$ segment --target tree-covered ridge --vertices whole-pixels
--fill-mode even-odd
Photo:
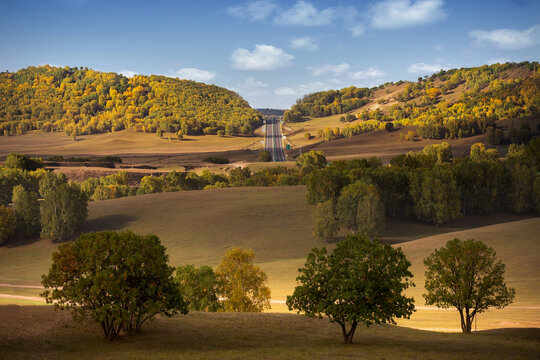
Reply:
[[[47,65],[36,67],[29,67],[13,73],[7,72],[0,73],[0,135],[13,135],[36,129],[47,131],[65,130],[68,135],[92,134],[119,130],[134,127],[138,130],[148,132],[165,131],[176,132],[180,131],[186,135],[214,134],[221,130],[230,135],[240,134],[249,135],[261,122],[260,114],[249,106],[247,102],[236,93],[221,87],[185,80],[153,75],[149,76],[139,75],[129,78],[120,74],[95,71],[87,68],[53,67]]]
[[[425,138],[452,138],[469,136],[485,132],[488,127],[493,126],[496,120],[532,115],[540,112],[540,64],[526,62],[517,64],[513,63],[488,65],[472,68],[465,68],[443,71],[424,78],[419,78],[417,82],[407,83],[401,92],[390,98],[380,99],[371,111],[365,110],[355,116],[366,121],[385,122],[391,121],[396,125],[419,125],[418,134]],[[315,117],[343,113],[375,101],[374,92],[378,89],[383,89],[393,83],[387,83],[377,88],[367,89],[346,88],[338,91],[328,91],[311,94],[299,100],[285,115],[285,121],[298,121],[307,116]],[[352,136],[367,131],[362,123],[344,127],[331,138]],[[355,90],[362,90],[363,97],[354,98],[361,106],[348,107],[352,102],[351,98],[347,98],[347,106],[344,105],[343,94],[349,94]],[[460,86],[462,92],[458,99],[453,100],[446,96]],[[376,125],[369,127],[368,131],[385,127]],[[345,121],[357,120],[353,115],[349,115]],[[395,84],[402,85],[403,81]]]

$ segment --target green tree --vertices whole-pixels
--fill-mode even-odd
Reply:
[[[299,270],[300,274],[297,278],[298,285],[291,296],[287,297],[287,305],[290,310],[294,309],[308,316],[317,317],[327,316],[331,322],[337,323],[341,326],[344,342],[351,344],[358,323],[370,324],[395,323],[394,318],[409,318],[414,310],[414,299],[404,296],[401,292],[414,285],[410,279],[414,275],[409,271],[410,263],[400,249],[370,241],[364,236],[349,236],[344,240],[339,242],[331,254],[328,254],[325,248],[319,249],[315,248],[308,255],[304,267]]]
[[[41,237],[47,239],[60,240],[64,240],[82,226],[88,214],[86,194],[75,184],[63,184],[55,189],[48,192],[41,205]]]
[[[13,196],[12,200],[16,221],[16,234],[28,237],[38,234],[40,230],[40,207],[37,193],[32,191],[26,191],[23,186],[18,185],[13,188]]]
[[[272,158],[270,152],[266,150],[264,150],[260,152],[258,156],[258,160],[261,162],[268,162],[272,161]]]
[[[67,179],[64,173],[46,172],[39,182],[39,193],[44,199],[48,194],[56,189],[60,186],[67,183]]]
[[[192,265],[184,265],[176,268],[176,281],[178,282],[182,296],[186,300],[191,311],[217,311],[223,308],[222,304],[219,300],[218,296],[220,289],[218,278],[216,274],[210,266],[203,265],[199,267]]]
[[[53,261],[48,273],[42,276],[42,283],[46,290],[42,294],[48,302],[54,304],[55,309],[70,310],[75,321],[88,317],[101,324],[105,336],[110,340],[116,338],[122,330],[140,330],[143,324],[158,314],[171,316],[180,312],[186,315],[188,308],[172,275],[174,269],[167,264],[168,257],[158,237],[154,235],[139,236],[129,231],[119,232],[106,231],[86,234],[74,242],[61,245],[52,257]]]
[[[332,200],[328,200],[324,202],[317,204],[313,213],[313,234],[318,237],[322,239],[329,240],[334,239],[339,230],[339,223],[334,202]]]
[[[470,159],[477,162],[480,161],[493,161],[498,159],[499,155],[497,150],[495,149],[487,149],[486,151],[485,145],[482,143],[476,143],[472,145],[471,144],[470,153]]]
[[[357,233],[366,235],[372,241],[384,231],[385,225],[385,213],[384,206],[379,196],[376,192],[369,192],[367,195],[362,197],[359,202],[357,212],[358,224]]]
[[[535,168],[532,169],[527,166],[517,163],[511,167],[510,176],[510,187],[508,190],[508,200],[513,211],[517,214],[524,214],[531,210],[533,203],[533,186],[535,175]]]
[[[32,158],[25,155],[20,154],[16,153],[11,153],[6,156],[5,166],[9,168],[14,168],[24,170],[33,171],[43,167],[43,160],[40,158]]]
[[[450,162],[452,159],[452,151],[450,145],[446,142],[439,143],[441,144],[428,145],[424,147],[423,152],[426,155],[434,159],[437,164],[441,164],[445,162]]]
[[[471,239],[464,241],[456,238],[447,242],[446,246],[436,250],[423,261],[426,267],[425,276],[425,285],[426,293],[424,297],[427,305],[434,305],[444,308],[455,307],[460,314],[462,333],[469,333],[475,316],[491,307],[502,308],[512,303],[515,296],[515,289],[507,287],[504,281],[505,266],[501,261],[497,261],[495,251],[482,242]]]
[[[9,207],[3,206],[5,205],[0,205],[0,244],[4,243],[7,240],[14,235],[15,231],[15,216],[13,210]]]
[[[225,311],[242,312],[259,312],[270,308],[270,290],[265,284],[267,280],[267,275],[257,266],[253,264],[255,253],[250,249],[241,249],[235,247],[225,253],[216,271],[219,280],[222,287],[222,295],[225,300],[223,303]]]
[[[327,161],[322,151],[310,151],[308,152],[302,153],[299,157],[296,162],[297,165],[301,170],[303,174],[308,174],[318,169],[322,169],[326,167]]]
[[[315,170],[309,174],[306,179],[306,188],[307,192],[306,195],[307,202],[312,205],[330,200],[337,201],[338,197],[343,186],[347,184],[347,179],[343,176],[339,170],[330,167],[325,169]]]

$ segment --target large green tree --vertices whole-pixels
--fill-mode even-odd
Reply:
[[[337,323],[341,326],[344,343],[353,343],[353,337],[358,323],[370,324],[395,323],[394,318],[408,318],[414,310],[414,299],[403,296],[403,291],[414,285],[411,280],[413,274],[409,271],[410,263],[401,250],[390,247],[392,246],[369,241],[365,236],[349,236],[339,243],[330,255],[324,247],[320,249],[315,248],[308,255],[304,267],[299,270],[300,274],[297,278],[298,285],[291,296],[287,296],[287,305],[290,310],[294,309],[308,316],[315,317],[327,316],[331,322]]]
[[[70,310],[75,321],[89,317],[101,325],[105,335],[110,340],[116,338],[122,330],[134,329],[139,332],[142,325],[159,313],[169,316],[179,313],[187,313],[187,306],[172,275],[174,269],[168,265],[168,257],[158,237],[154,235],[140,236],[129,231],[119,232],[106,231],[86,234],[74,242],[61,245],[52,257],[53,261],[48,273],[43,275],[42,284],[46,289],[43,294],[48,303],[54,304],[55,309]]]
[[[216,270],[221,286],[224,307],[225,311],[244,312],[259,312],[270,308],[270,289],[266,286],[267,276],[259,267],[253,264],[255,253],[250,249],[233,248],[226,252],[219,265]]]
[[[337,217],[336,206],[332,200],[328,200],[324,202],[317,204],[314,210],[313,215],[312,225],[313,229],[313,234],[321,239],[330,240],[334,238],[339,231],[339,222]]]
[[[72,234],[82,226],[88,214],[86,194],[75,184],[63,184],[52,190],[48,191],[41,205],[41,237],[46,239],[63,240]]]
[[[22,185],[18,185],[13,188],[13,197],[12,199],[14,212],[16,219],[16,231],[18,235],[27,236],[32,236],[38,234],[40,230],[40,207],[37,193],[32,191],[27,191]]]
[[[11,237],[12,237],[15,231],[15,216],[13,210],[9,207],[3,206],[5,205],[0,205],[0,245]]]
[[[184,265],[176,268],[176,280],[179,284],[180,290],[184,298],[189,304],[189,309],[193,311],[217,311],[224,308],[218,297],[220,290],[220,285],[217,275],[210,266],[204,265],[197,267],[193,265]]]
[[[425,276],[426,276],[425,285],[426,293],[424,297],[427,305],[434,305],[444,308],[454,307],[459,311],[463,333],[470,333],[472,324],[475,316],[491,307],[502,308],[512,303],[515,296],[515,290],[506,286],[504,279],[505,266],[501,261],[497,261],[495,250],[481,242],[471,239],[464,241],[456,238],[447,242],[446,246],[436,250],[423,261],[426,267]]]
[[[308,174],[315,170],[319,169],[323,169],[327,165],[327,161],[322,151],[310,151],[301,154],[298,158],[296,162],[297,165],[301,170],[303,174]]]

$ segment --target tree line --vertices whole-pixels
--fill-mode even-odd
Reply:
[[[149,76],[139,75],[130,78],[114,73],[106,73],[80,67],[53,67],[45,65],[22,69],[14,73],[8,72],[0,73],[0,130],[0,136],[21,134],[31,130],[40,130],[45,132],[63,131],[70,136],[101,133],[131,128],[146,132],[171,132],[182,135],[217,134],[219,130],[228,135],[251,135],[255,129],[263,123],[260,113],[251,108],[247,102],[236,93],[220,87],[196,82],[154,75]]]

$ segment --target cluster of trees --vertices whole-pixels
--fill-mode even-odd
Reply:
[[[154,235],[141,236],[128,231],[119,232],[106,231],[84,234],[75,241],[61,245],[52,257],[53,261],[48,273],[42,276],[42,283],[46,290],[41,294],[57,309],[71,311],[74,320],[80,321],[88,317],[100,324],[108,340],[116,339],[122,331],[140,331],[143,324],[159,314],[169,316],[190,311],[226,311],[259,312],[270,307],[270,291],[266,285],[267,276],[261,269],[253,264],[255,253],[251,250],[235,248],[228,251],[215,271],[209,266],[196,267],[192,265],[180,266],[175,269],[169,266],[166,251],[159,238]]]
[[[384,129],[384,123],[391,121],[397,126],[417,125],[420,137],[431,139],[460,138],[485,133],[491,126],[495,132],[495,121],[502,119],[522,117],[537,114],[540,109],[540,65],[536,62],[496,64],[488,66],[447,70],[434,74],[429,78],[419,78],[417,82],[408,83],[400,94],[394,99],[399,101],[384,111],[379,108],[357,114],[357,118],[371,123],[364,125],[360,124],[339,130],[333,129],[320,130],[319,137],[326,140],[357,135],[365,132]],[[340,93],[350,94],[349,88],[340,90],[334,90],[310,94],[300,100],[285,113],[285,120],[290,122],[299,121],[307,116],[316,117],[344,113],[356,109],[341,105]],[[440,97],[463,83],[466,89],[460,98],[454,101],[445,101]],[[513,69],[524,72],[523,78],[505,80],[504,74]],[[361,106],[369,102],[373,92],[368,89],[360,89],[362,97]],[[342,119],[348,122],[354,120],[350,114]],[[521,129],[516,129],[517,136],[521,136]],[[518,139],[516,143],[526,142]]]
[[[251,108],[238,94],[218,86],[154,75],[148,76],[139,75],[129,78],[119,74],[94,71],[87,68],[53,67],[47,66],[31,67],[14,72],[0,72],[0,96],[3,100],[0,104],[0,135],[14,135],[37,129],[47,132],[64,130],[70,136],[108,132],[134,127],[138,130],[148,132],[164,131],[186,135],[215,134],[219,131],[229,135],[243,134],[250,135],[263,122],[260,113]]]
[[[405,290],[414,285],[412,281],[413,274],[408,270],[411,264],[406,258],[401,249],[381,244],[377,241],[370,241],[364,236],[349,236],[344,240],[340,241],[330,254],[325,248],[319,249],[315,248],[308,255],[304,267],[299,269],[298,284],[292,295],[287,297],[287,304],[290,310],[295,310],[310,317],[325,317],[341,326],[344,343],[351,344],[357,325],[362,323],[368,326],[374,324],[395,323],[394,318],[409,318],[414,311],[414,299],[402,294]],[[515,296],[515,290],[506,286],[504,279],[505,265],[496,259],[495,251],[479,241],[453,239],[440,249],[436,250],[423,261],[426,267],[425,295],[426,304],[445,308],[454,307],[460,312],[462,333],[470,333],[475,315],[493,307],[501,308],[511,304]]]
[[[0,243],[15,237],[30,237],[39,234],[43,239],[63,240],[70,236],[81,227],[87,216],[87,196],[76,183],[67,181],[65,175],[61,173],[57,174],[40,169],[32,171],[18,168],[0,167]],[[20,156],[14,156],[11,158],[20,158]],[[23,155],[22,163],[25,163]]]
[[[355,233],[363,233],[371,237],[376,236],[383,229],[384,216],[414,216],[419,220],[437,225],[456,219],[466,214],[489,214],[501,209],[521,214],[540,210],[540,177],[537,172],[540,167],[540,139],[534,139],[527,145],[511,145],[507,158],[502,162],[494,149],[486,149],[483,144],[473,144],[469,158],[452,159],[451,149],[448,143],[426,146],[422,152],[399,155],[392,159],[389,166],[383,166],[377,158],[346,161],[335,161],[328,167],[322,153],[313,152],[302,154],[299,160],[302,181],[307,186],[307,202],[316,206],[313,220],[314,234],[325,239],[334,238],[342,226]]]
[[[370,102],[369,100],[373,93],[371,89],[365,88],[357,88],[353,86],[338,90],[331,90],[314,93],[307,95],[300,99],[288,110],[284,113],[284,122],[296,122],[301,121],[305,116],[320,117],[345,113],[360,107]]]

